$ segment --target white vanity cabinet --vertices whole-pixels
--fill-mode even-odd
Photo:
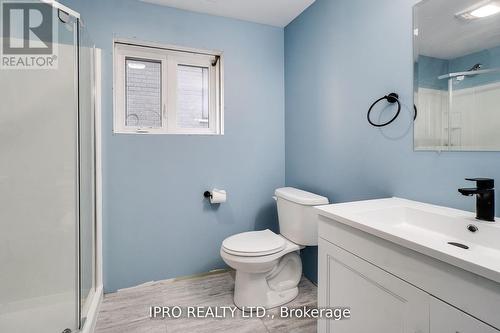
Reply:
[[[388,214],[378,221],[372,219],[372,212],[378,203],[359,203],[331,205],[319,208],[318,223],[319,248],[318,257],[318,306],[327,308],[348,307],[351,311],[351,318],[338,321],[323,319],[318,320],[318,333],[359,333],[363,332],[386,333],[500,333],[500,278],[491,270],[483,270],[473,265],[464,265],[459,261],[456,265],[452,256],[447,260],[434,257],[434,252],[422,253],[426,249],[415,245],[415,238],[401,241],[408,233],[396,234],[400,228],[409,228],[405,225],[395,226],[393,231],[387,227],[393,216]],[[475,253],[451,248],[448,254],[465,257]],[[365,207],[370,214],[369,219],[358,219],[360,208]],[[399,199],[383,201],[382,204],[401,204]],[[497,230],[492,229],[481,236],[489,236]],[[489,225],[480,225],[480,232],[485,230]],[[495,267],[499,262],[484,261]],[[357,213],[349,215],[351,208]],[[466,230],[467,219],[462,227]],[[415,204],[402,201],[405,205]],[[444,232],[442,237],[450,237]],[[469,244],[473,244],[472,240],[466,240]],[[418,209],[427,209],[426,205]]]
[[[433,333],[498,333],[499,331],[489,326],[461,311],[433,297],[430,297],[430,332]],[[499,310],[499,316],[500,314],[500,308]]]
[[[352,318],[338,321],[332,320],[320,320],[318,326],[318,332],[323,333],[329,332],[336,333],[373,332],[394,333],[500,333],[496,329],[455,308],[385,271],[348,252],[325,240],[320,238],[319,243],[319,281],[318,299],[320,307],[350,307]]]
[[[411,333],[429,333],[429,313],[428,294],[388,273],[320,238],[319,243],[319,307],[350,307],[352,318],[338,321],[330,320],[319,320],[319,332],[352,333],[356,332]]]

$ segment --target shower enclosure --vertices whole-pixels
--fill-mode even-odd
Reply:
[[[98,296],[96,290],[96,196],[95,93],[95,50],[78,13],[55,2],[47,1],[11,2],[0,0],[2,8],[2,65],[0,75],[0,332],[38,332],[43,333],[76,332],[84,327],[92,302]],[[41,53],[29,50],[30,45],[43,46],[51,53],[42,64]],[[42,34],[32,26],[47,27],[53,32]],[[6,45],[18,48],[15,55],[6,51]],[[27,61],[35,56],[37,60],[28,66],[16,59]]]
[[[419,109],[419,118],[415,125],[415,142],[418,149],[455,150],[480,150],[498,150],[500,146],[500,138],[497,134],[500,121],[500,117],[498,113],[498,103],[500,99],[500,68],[489,68],[447,73],[435,77],[440,84],[440,88],[418,87],[416,98]]]
[[[438,80],[446,80],[447,91],[442,104],[441,121],[441,146],[448,146],[450,151],[455,148],[470,147],[479,150],[488,150],[499,146],[499,139],[489,133],[496,132],[498,127],[498,100],[499,92],[497,84],[500,72],[499,68],[480,69],[481,64],[476,64],[474,69],[462,72],[449,73],[439,76]]]

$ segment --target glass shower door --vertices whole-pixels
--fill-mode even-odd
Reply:
[[[79,273],[80,313],[81,327],[86,319],[89,307],[95,292],[95,197],[95,149],[94,134],[95,124],[95,101],[94,90],[95,84],[94,61],[94,47],[83,25],[80,21],[78,25],[79,31],[79,149],[80,161],[79,165],[80,187],[79,191],[80,195],[79,254]]]
[[[446,116],[445,130],[450,150],[493,151],[497,150],[500,145],[500,137],[497,135],[500,122],[498,103],[500,100],[500,71],[497,69],[486,69],[476,74],[472,71],[467,73],[469,75],[460,75],[449,79],[449,97],[450,105],[449,112]]]
[[[78,329],[78,262],[77,258],[78,250],[78,146],[77,19],[70,15],[64,15],[50,5],[44,4],[52,10],[53,24],[57,25],[54,44],[57,48],[57,67],[44,69],[0,69],[0,299],[0,332],[23,332],[58,333],[68,329],[74,331]]]

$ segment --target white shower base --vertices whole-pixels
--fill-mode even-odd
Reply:
[[[33,333],[57,333],[61,332],[66,328],[74,328],[76,320],[76,311],[72,310],[77,308],[72,300],[76,297],[72,294],[58,294],[24,301],[0,305],[0,332]],[[89,298],[87,319],[84,326],[80,332],[85,333],[89,333],[93,331],[97,317],[98,310],[102,297],[102,286],[93,294],[91,301]]]

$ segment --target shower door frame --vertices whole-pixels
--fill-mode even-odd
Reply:
[[[93,262],[93,278],[94,290],[86,316],[82,318],[81,291],[81,271],[80,232],[80,213],[78,210],[77,245],[77,261],[76,266],[77,272],[76,276],[77,280],[77,309],[76,307],[77,329],[83,333],[92,333],[95,327],[98,312],[103,296],[102,261],[102,165],[101,144],[102,140],[101,111],[101,50],[96,48],[94,44],[92,62],[94,74],[94,84],[92,88],[94,120],[93,124],[94,164],[94,218],[93,251],[94,255]],[[78,60],[77,64],[78,96],[78,113],[80,113],[80,54],[81,40],[80,36],[81,28],[81,19],[79,13],[73,12],[78,14],[77,21],[77,54]],[[80,135],[78,135],[78,147],[77,158],[80,159]],[[80,180],[80,163],[78,163],[78,180]],[[79,203],[78,208],[80,208],[80,191],[78,191],[78,197]]]
[[[95,165],[95,205],[94,209],[95,213],[94,236],[94,293],[92,297],[85,321],[82,326],[80,294],[80,252],[77,256],[78,263],[76,267],[77,269],[78,288],[76,288],[78,300],[77,305],[78,332],[83,333],[93,333],[97,319],[97,315],[103,298],[103,284],[102,261],[102,180],[103,176],[102,171],[102,128],[101,93],[102,85],[101,87],[102,64],[101,59],[102,51],[94,46],[94,57],[93,61],[94,67],[94,85],[93,89],[94,99],[94,143]]]
[[[76,21],[76,29],[75,33],[76,37],[75,66],[75,91],[77,98],[75,102],[77,114],[77,122],[76,126],[77,130],[76,161],[76,188],[77,192],[76,213],[76,255],[75,262],[76,294],[75,296],[76,300],[75,317],[77,321],[75,324],[77,331],[83,333],[92,333],[95,326],[98,312],[103,296],[102,255],[102,152],[101,97],[101,50],[93,46],[93,58],[94,86],[92,86],[94,119],[93,125],[94,164],[94,232],[93,236],[94,242],[93,246],[94,260],[93,274],[94,290],[88,311],[84,322],[82,322],[81,310],[80,241],[80,123],[80,48],[81,14],[54,0],[42,0],[49,4],[56,10],[60,10],[74,17]]]

